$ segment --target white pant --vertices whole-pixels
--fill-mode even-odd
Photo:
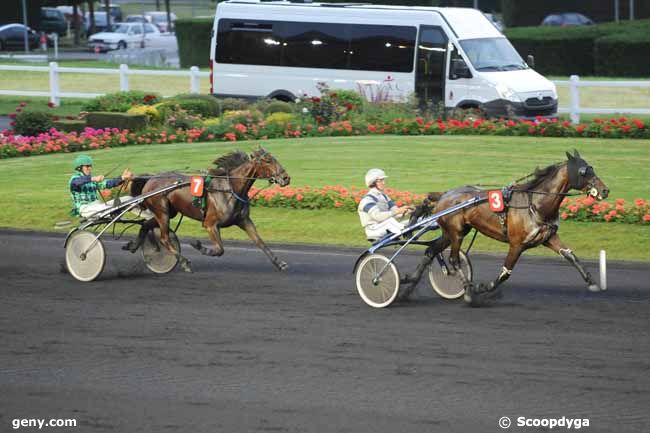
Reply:
[[[378,239],[384,236],[387,232],[394,233],[399,233],[405,228],[405,224],[399,221],[393,217],[392,217],[379,223],[371,224],[365,226],[365,232],[367,238],[373,240]]]
[[[87,218],[98,212],[108,209],[114,206],[114,200],[109,200],[105,203],[101,201],[97,200],[95,201],[81,206],[79,210],[81,218]],[[130,213],[147,220],[154,217],[154,214],[150,211],[146,209],[139,207],[134,207],[130,212]],[[120,202],[123,203],[133,198],[129,196],[120,196]]]

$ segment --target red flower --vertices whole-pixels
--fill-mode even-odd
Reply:
[[[338,201],[337,200],[334,204],[335,208],[340,208],[342,205],[342,203]]]
[[[224,134],[224,136],[227,140],[232,141],[236,141],[237,139],[236,134],[232,132],[227,132],[229,133]]]
[[[50,102],[47,103],[47,105],[49,108],[53,108],[55,105],[54,103],[50,101]]]
[[[352,111],[354,108],[353,104],[349,103],[346,103],[345,106],[348,111]]]
[[[642,199],[641,198],[637,198],[635,201],[635,205],[638,207],[642,207],[645,206],[646,202]]]
[[[18,107],[15,109],[16,114],[17,113],[22,112],[22,108]]]
[[[645,128],[645,125],[643,121],[639,119],[635,119],[632,121],[638,129],[642,129]]]
[[[16,118],[16,114],[14,113],[10,113],[8,117],[12,119],[15,119]]]
[[[25,107],[27,104],[27,102],[22,102],[18,105],[20,105],[20,107]]]
[[[619,198],[615,200],[616,205],[621,205],[621,206],[625,204],[625,200],[623,198]]]
[[[561,216],[560,216],[562,220],[564,220],[568,219],[569,215],[565,212],[562,212]]]
[[[643,216],[643,221],[646,222],[650,222],[650,214],[647,214]]]

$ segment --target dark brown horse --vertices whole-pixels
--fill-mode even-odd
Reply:
[[[501,297],[499,286],[508,279],[521,254],[527,249],[543,245],[558,253],[576,267],[592,292],[600,290],[589,273],[584,268],[570,248],[563,243],[557,233],[559,221],[559,209],[562,201],[569,191],[573,189],[584,192],[600,201],[608,196],[609,191],[605,184],[597,177],[592,167],[575,151],[574,155],[567,153],[567,161],[549,166],[543,169],[538,169],[531,175],[532,179],[526,183],[514,184],[510,189],[512,195],[503,213],[492,212],[487,202],[468,208],[438,219],[443,234],[429,247],[413,281],[417,281],[426,267],[438,253],[451,246],[450,259],[454,271],[459,272],[465,283],[465,301],[469,304],[475,306],[481,305],[484,300]],[[468,282],[458,267],[459,261],[459,252],[463,239],[473,227],[488,237],[510,244],[502,270],[495,280],[488,284],[482,283],[477,287]],[[430,196],[430,201],[437,201],[429,210],[437,212],[477,196],[486,197],[488,192],[472,186],[467,186],[451,190],[443,194],[433,192]]]
[[[204,187],[207,192],[202,205],[197,207],[188,185],[165,194],[156,195],[144,201],[144,206],[156,216],[144,224],[137,239],[128,243],[124,248],[134,253],[141,245],[150,229],[160,227],[160,243],[171,252],[177,255],[182,268],[187,271],[191,271],[190,262],[180,254],[169,240],[169,228],[170,220],[179,213],[196,220],[201,221],[215,247],[206,249],[198,239],[190,244],[204,255],[221,256],[224,252],[223,244],[220,234],[220,228],[236,225],[242,229],[268,257],[278,270],[286,270],[288,265],[276,257],[261,239],[250,217],[250,207],[248,199],[248,192],[256,180],[261,179],[284,186],[289,185],[290,177],[280,163],[267,151],[261,148],[249,155],[240,151],[230,153],[215,160],[214,163],[217,167],[208,171],[209,178]],[[190,177],[173,173],[151,176],[145,176],[133,179],[130,192],[134,197],[172,184],[177,181],[189,181]]]

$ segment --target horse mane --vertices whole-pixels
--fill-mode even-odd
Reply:
[[[219,157],[212,163],[218,167],[207,170],[210,175],[223,175],[227,174],[234,169],[240,166],[249,161],[250,161],[250,157],[246,153],[242,151],[234,151]]]
[[[526,190],[532,190],[539,186],[543,181],[550,177],[554,176],[563,164],[564,163],[556,163],[543,168],[537,167],[532,174],[533,178],[527,182],[520,184],[516,184],[517,189]]]

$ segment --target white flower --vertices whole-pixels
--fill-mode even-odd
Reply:
[[[301,99],[300,98],[296,98],[295,101],[295,103],[300,103],[301,101]]]
[[[302,111],[305,115],[306,114],[310,111],[305,107],[303,107]]]

